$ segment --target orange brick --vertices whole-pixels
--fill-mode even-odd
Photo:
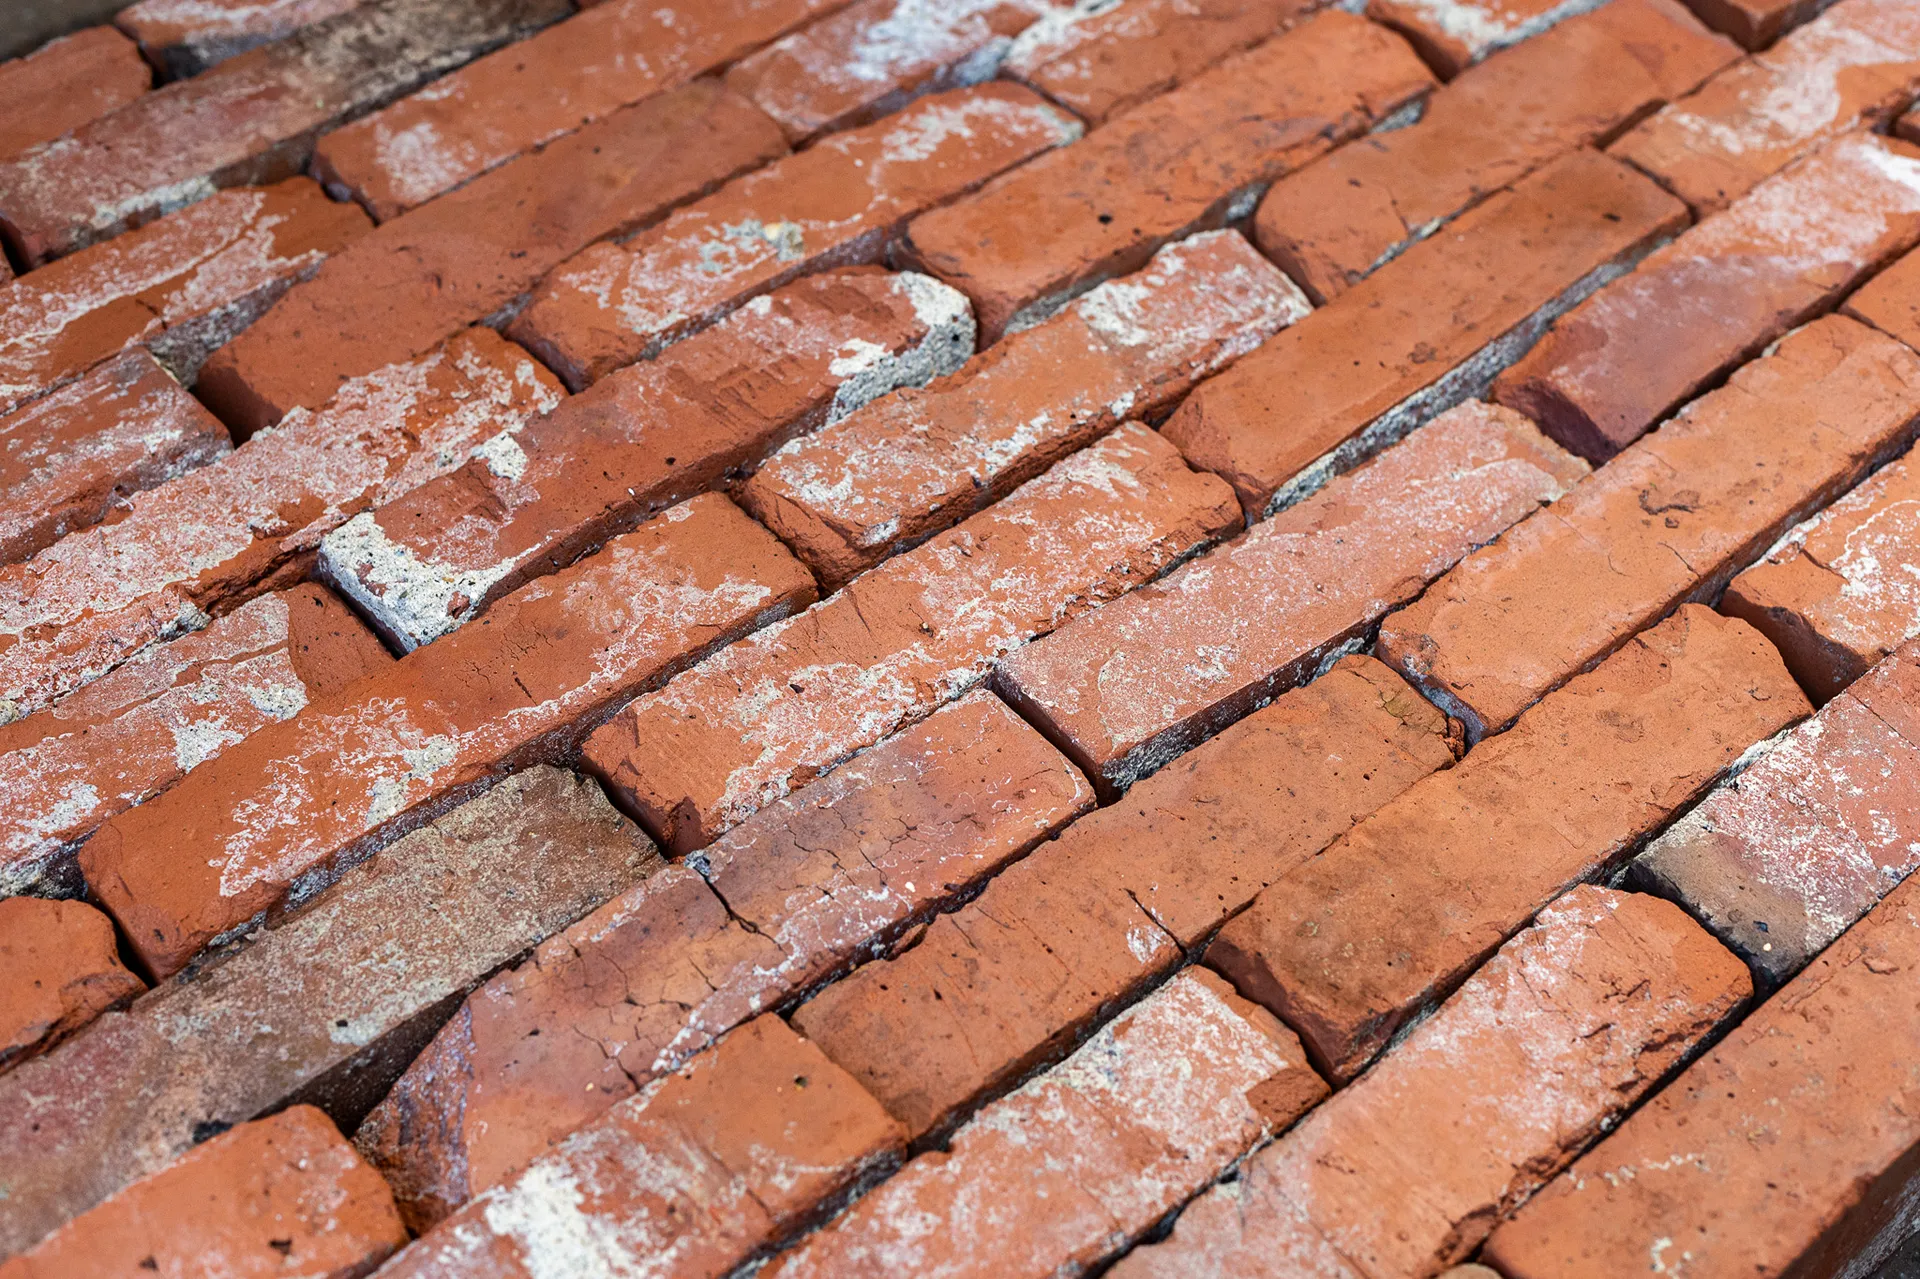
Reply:
[[[94,26],[49,42],[26,57],[0,63],[0,160],[8,160],[94,120],[139,97],[151,87],[151,73],[135,45],[111,26]]]
[[[1920,348],[1920,252],[1909,252],[1854,292],[1842,308],[1844,313],[1878,328],[1912,347]]]
[[[1749,50],[1762,50],[1773,44],[1781,35],[1816,17],[1832,4],[1835,0],[1687,0],[1703,22],[1733,39]]]
[[[1405,34],[1443,78],[1451,79],[1490,54],[1536,37],[1562,21],[1599,7],[1606,0],[1367,0],[1367,15]]]
[[[128,1001],[145,989],[145,985],[122,965],[111,920],[86,903],[20,896],[0,899],[0,962],[6,977],[0,984],[0,1072],[49,1050],[107,1010]]]

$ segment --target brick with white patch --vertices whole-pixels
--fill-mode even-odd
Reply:
[[[1606,0],[1367,0],[1367,15],[1406,34],[1427,60],[1448,80],[1495,52],[1538,36],[1561,22],[1600,7]]]
[[[139,0],[114,14],[115,25],[139,42],[141,52],[171,80],[196,75],[223,61],[354,8],[364,0]]]

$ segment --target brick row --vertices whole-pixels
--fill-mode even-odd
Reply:
[[[146,984],[122,965],[111,919],[85,903],[12,896],[0,901],[0,958],[9,981],[0,992],[0,1073],[51,1049],[102,1014],[129,1001],[144,990]]]
[[[1364,10],[1369,16],[1405,34],[1429,64],[1449,81],[1494,53],[1540,36],[1561,22],[1600,7],[1607,0],[1368,0]]]
[[[32,54],[0,64],[0,160],[8,160],[86,124],[138,98],[150,89],[152,74],[135,45],[111,26],[94,26],[46,43]],[[0,269],[0,281],[8,276]]]
[[[137,0],[114,15],[114,25],[136,41],[148,61],[170,80],[194,76],[223,61],[355,8],[365,0]]]

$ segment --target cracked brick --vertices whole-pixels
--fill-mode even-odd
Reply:
[[[0,1073],[50,1050],[102,1014],[134,998],[146,985],[120,962],[112,921],[86,903],[28,897],[0,898],[0,962],[7,977],[0,989]]]

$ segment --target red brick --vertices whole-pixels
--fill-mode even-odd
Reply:
[[[259,316],[296,280],[313,272],[323,259],[363,232],[367,221],[358,211],[331,203],[311,181],[300,177],[266,188],[227,191],[107,244],[99,245],[0,287],[0,411],[6,411],[77,376],[132,344],[146,345],[178,379],[190,383],[207,355]]]
[[[0,720],[39,709],[154,644],[205,624],[206,617],[304,574],[304,563],[324,535],[356,512],[382,503],[464,460],[473,447],[559,403],[561,389],[532,359],[489,331],[476,328],[417,361],[391,367],[347,386],[318,414],[300,410],[281,426],[208,465],[131,498],[123,519],[66,537],[26,563],[0,567]]]
[[[1370,17],[1403,33],[1442,77],[1449,80],[1491,54],[1541,35],[1562,21],[1600,7],[1606,0],[1368,0],[1365,11]]]
[[[1412,599],[1463,556],[1563,492],[1587,470],[1510,411],[1471,401],[1443,415],[1366,466],[1153,584],[1098,610],[1009,656],[997,672],[997,684],[1024,714],[1064,748],[1110,797],[1286,689],[1311,679],[1324,662],[1365,638],[1386,610]]]
[[[577,389],[710,323],[747,301],[809,272],[837,266],[878,262],[909,218],[968,192],[1003,170],[1079,136],[1079,124],[1018,85],[990,84],[925,97],[892,116],[830,138],[738,180],[622,245],[596,245],[553,272],[509,330]]]
[[[107,114],[148,91],[152,75],[134,43],[110,26],[96,26],[48,43],[29,56],[0,63],[0,160],[10,159]]]
[[[1702,216],[1727,206],[1763,180],[1832,137],[1864,124],[1880,125],[1905,106],[1920,87],[1920,12],[1905,0],[1843,0],[1820,17],[1783,37],[1775,47],[1735,64],[1622,137],[1608,149],[1658,179]]]
[[[1009,173],[967,200],[914,220],[901,246],[902,257],[968,293],[988,339],[1025,327],[1102,279],[1139,269],[1162,244],[1242,217],[1269,183],[1424,96],[1433,80],[1402,40],[1354,15],[1330,11],[1095,130],[1085,141]]]
[[[1217,1187],[1185,1208],[1167,1241],[1138,1251],[1110,1272],[1118,1279],[1152,1277],[1429,1275],[1473,1252],[1492,1226],[1580,1153],[1743,1006],[1752,989],[1745,970],[1675,906],[1650,897],[1582,886],[1551,904],[1381,1063],[1247,1163],[1236,1181]]]
[[[0,899],[0,969],[6,976],[0,987],[0,1072],[47,1051],[104,1012],[133,998],[146,987],[120,963],[112,921],[86,903],[19,896]]]
[[[895,396],[781,449],[741,490],[742,503],[807,562],[829,589],[992,503],[1061,458],[1102,436],[1128,417],[1158,417],[1200,380],[1252,349],[1309,309],[1298,289],[1233,231],[1206,233],[1169,245],[1133,276],[1101,286],[1051,318],[998,344],[954,377],[925,390]]]
[[[1193,392],[1162,429],[1190,460],[1229,479],[1252,515],[1284,505],[1439,412],[1484,390],[1496,372],[1531,345],[1548,324],[1685,222],[1684,208],[1646,179],[1615,162],[1583,150],[1572,153],[1477,207]]]
[[[229,58],[355,8],[365,0],[139,0],[114,14],[115,25],[139,42],[140,49],[168,80],[194,76]]]
[[[456,331],[519,306],[547,270],[592,242],[627,232],[786,150],[776,129],[745,103],[709,81],[623,109],[374,230],[336,255],[237,339],[211,357],[201,375],[199,393],[224,419],[247,432],[272,424],[293,407],[317,408],[348,380],[424,353]]]
[[[32,1249],[0,1263],[0,1279],[59,1279],[82,1274],[217,1274],[249,1278],[287,1273],[290,1264],[316,1279],[349,1279],[367,1273],[407,1241],[387,1188],[317,1109],[299,1106],[214,1137],[157,1175],[138,1183],[52,1234]]]
[[[384,1273],[391,1279],[534,1279],[555,1274],[663,1273],[721,1276],[788,1238],[897,1161],[902,1145],[898,1128],[857,1084],[774,1017],[762,1017],[575,1135],[507,1184],[486,1193],[407,1249]]]
[[[621,713],[589,741],[585,760],[662,842],[678,853],[702,847],[761,807],[974,687],[1002,655],[1156,575],[1238,523],[1231,496],[1213,477],[1194,474],[1152,430],[1133,424],[1058,464],[999,504],[864,576],[814,609],[736,645]]]
[[[1257,242],[1319,302],[1333,298],[1479,201],[1569,150],[1609,138],[1667,101],[1686,93],[1738,55],[1737,47],[1704,31],[1676,0],[1620,0],[1579,16],[1463,74],[1431,96],[1418,123],[1358,140],[1277,183],[1261,203],[1254,225]]]
[[[222,456],[231,447],[227,431],[144,350],[136,349],[99,367],[83,379],[0,417],[0,565],[26,559],[69,533],[96,525],[124,505],[127,498]]]
[[[1750,747],[1810,710],[1770,646],[1745,624],[1690,604],[1530,710],[1508,732],[1478,744],[1458,766],[1412,787],[1320,856],[1272,885],[1209,948],[1206,961],[1299,1032],[1324,1072],[1343,1081],[1357,1074],[1401,1026],[1454,987],[1547,903],[1573,885],[1603,875],[1703,792]]]
[[[705,851],[696,869],[677,867],[640,884],[536,951],[530,963],[495,978],[472,996],[362,1127],[355,1140],[395,1186],[403,1212],[414,1225],[432,1222],[756,1014],[783,1004],[891,943],[901,932],[967,892],[1091,805],[1092,791],[1051,747],[984,691],[970,696],[748,819]]]
[[[1909,252],[1854,292],[1842,308],[1844,313],[1876,327],[1911,346],[1920,347],[1920,252]]]
[[[329,533],[321,548],[321,570],[401,647],[410,649],[457,628],[510,591],[674,503],[738,476],[793,436],[900,385],[920,383],[963,362],[973,349],[973,324],[964,297],[926,277],[855,268],[802,279],[748,305],[701,334],[602,380],[511,440]]]
[[[1652,254],[1629,275],[1605,288],[1557,322],[1552,332],[1494,383],[1497,399],[1533,417],[1556,441],[1596,462],[1610,457],[1782,334],[1823,312],[1880,264],[1920,240],[1920,149],[1864,133],[1836,141],[1768,181]]]
[[[716,69],[812,17],[842,6],[843,0],[620,0],[595,7],[459,70],[375,114],[328,134],[315,148],[315,172],[337,194],[357,199],[384,222],[525,152]]]
[[[1265,1011],[1247,1003],[1210,972],[1193,968],[1116,1019],[1070,1058],[984,1110],[955,1134],[947,1150],[924,1153],[764,1273],[786,1279],[939,1273],[955,1277],[1084,1273],[1128,1246],[1253,1147],[1321,1099],[1327,1086],[1308,1068],[1296,1038]]]
[[[1749,50],[1762,50],[1773,44],[1782,34],[1816,17],[1833,4],[1835,0],[1687,0],[1690,6],[1708,25],[1732,38]]]
[[[1712,601],[1731,578],[1798,520],[1846,490],[1883,459],[1906,446],[1920,427],[1920,356],[1844,317],[1830,317],[1805,328],[1607,465],[1561,500],[1511,531],[1499,544],[1470,556],[1415,604],[1385,619],[1377,651],[1465,724],[1470,740],[1499,731],[1531,704],[1685,601]]]
[[[977,901],[936,919],[916,946],[828,987],[794,1014],[795,1023],[856,1076],[917,1136],[938,1131],[973,1104],[1069,1048],[1090,1027],[1161,978],[1261,889],[1313,857],[1357,821],[1451,759],[1445,719],[1376,661],[1350,657],[1313,685],[1290,693],[1135,787],[1124,801],[1086,816],[990,883]]]

